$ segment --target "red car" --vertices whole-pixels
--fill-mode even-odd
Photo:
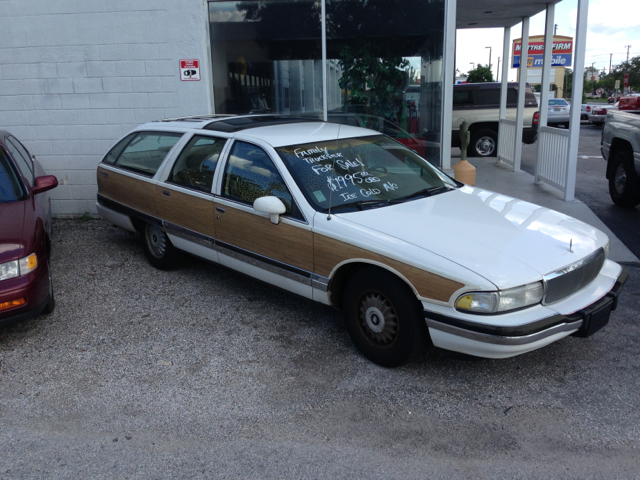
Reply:
[[[49,256],[51,244],[51,209],[49,195],[44,193],[56,187],[58,183],[56,177],[44,175],[42,167],[20,142],[8,132],[0,130],[0,325],[29,319],[40,314],[53,311],[55,304],[49,266]]]

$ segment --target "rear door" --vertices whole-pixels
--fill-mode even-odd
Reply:
[[[213,261],[218,261],[218,255],[214,249],[216,234],[214,219],[214,198],[212,190],[214,176],[219,160],[223,154],[227,140],[221,137],[195,134],[190,138],[167,172],[166,177],[159,182],[156,188],[156,196],[159,216],[163,219],[163,226],[174,246]]]

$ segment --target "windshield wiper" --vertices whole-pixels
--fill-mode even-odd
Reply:
[[[356,208],[361,211],[364,210],[365,206],[373,205],[386,206],[391,202],[388,200],[383,200],[374,199],[368,200],[358,201],[340,205],[330,207],[332,212],[336,210],[347,208]]]
[[[391,203],[400,203],[414,198],[421,197],[426,197],[435,195],[449,191],[454,189],[453,187],[446,185],[441,186],[429,187],[400,198],[392,200]]]

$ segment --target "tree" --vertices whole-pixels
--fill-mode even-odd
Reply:
[[[614,80],[620,80],[620,89],[624,89],[624,74],[629,74],[629,88],[632,90],[640,90],[640,56],[636,56],[627,61],[621,63],[613,67],[611,75],[612,75]]]
[[[472,83],[493,82],[494,80],[492,72],[490,66],[485,66],[478,64],[475,68],[469,71],[467,75],[467,83]]]

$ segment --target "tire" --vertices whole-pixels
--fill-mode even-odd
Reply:
[[[640,183],[634,168],[632,156],[626,151],[618,151],[611,159],[609,182],[609,192],[613,202],[617,205],[625,207],[634,207],[640,203]]]
[[[142,237],[144,252],[149,262],[156,268],[162,270],[169,270],[175,267],[177,262],[178,252],[172,244],[165,231],[160,227],[156,225],[145,223]]]
[[[408,286],[394,275],[380,268],[368,267],[357,272],[346,285],[343,303],[345,325],[350,337],[358,350],[368,359],[382,367],[398,367],[410,362],[415,356],[423,351],[428,339],[428,333],[421,304]]]
[[[493,157],[497,156],[498,138],[497,132],[489,129],[483,129],[472,133],[469,146],[467,150],[467,157]]]
[[[55,298],[53,288],[52,278],[51,277],[50,266],[48,266],[49,268],[49,293],[47,302],[42,312],[42,313],[47,314],[49,314],[53,312],[55,308]]]

